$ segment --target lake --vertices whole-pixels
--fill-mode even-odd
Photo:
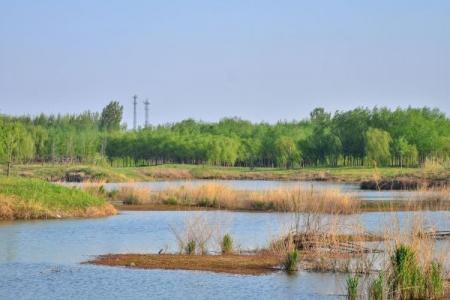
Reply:
[[[266,299],[327,299],[340,298],[345,292],[346,274],[303,272],[291,276],[278,272],[262,276],[250,276],[219,274],[207,272],[152,270],[142,270],[85,265],[80,263],[100,254],[133,252],[138,253],[155,252],[166,248],[170,251],[177,251],[177,243],[170,227],[182,226],[187,218],[201,214],[213,222],[220,223],[226,231],[231,233],[238,246],[243,249],[250,249],[267,246],[269,240],[285,229],[293,218],[294,214],[230,212],[222,211],[194,212],[163,211],[159,212],[131,212],[125,211],[116,216],[101,219],[69,220],[49,220],[6,222],[0,224],[0,299],[7,299],[153,299],[247,299],[251,298]],[[381,232],[397,218],[402,226],[408,226],[408,221],[414,213],[408,212],[396,213],[367,213],[347,217],[350,223],[357,220],[371,232]],[[450,229],[449,212],[425,212],[421,215],[438,229]]]

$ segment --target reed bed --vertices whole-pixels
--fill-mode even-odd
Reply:
[[[298,212],[319,211],[323,213],[334,213],[347,214],[356,213],[360,205],[360,201],[355,197],[348,193],[344,193],[336,189],[324,189],[282,188],[263,191],[258,191],[236,190],[225,185],[217,184],[207,184],[199,186],[192,186],[172,187],[159,191],[151,192],[147,190],[134,187],[129,187],[120,189],[115,199],[125,200],[129,198],[139,198],[138,203],[143,204],[170,205],[177,206],[237,210],[266,211],[293,212]]]

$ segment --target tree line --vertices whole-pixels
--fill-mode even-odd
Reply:
[[[121,124],[123,108],[118,102],[112,102],[99,113],[86,112],[78,115],[41,115],[34,117],[0,116],[0,158],[9,165],[16,162],[92,163],[108,163],[114,166],[133,166],[172,163],[206,164],[228,166],[295,168],[307,166],[417,166],[428,158],[448,160],[450,156],[450,121],[445,114],[437,109],[423,108],[390,109],[384,108],[358,108],[347,111],[327,112],[322,108],[317,108],[312,111],[309,118],[301,121],[279,122],[275,124],[251,122],[237,118],[226,118],[214,123],[203,122],[190,119],[179,122],[132,130],[128,130]]]

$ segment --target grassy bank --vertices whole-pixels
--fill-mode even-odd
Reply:
[[[257,168],[223,167],[204,165],[179,165],[173,164],[145,167],[115,168],[84,165],[69,165],[33,164],[14,166],[13,174],[18,176],[38,178],[50,181],[65,181],[70,174],[80,175],[79,179],[86,181],[92,181],[101,180],[109,182],[118,182],[185,179],[218,179],[281,180],[318,180],[352,182],[358,183],[367,180],[391,180],[395,178],[425,179],[432,180],[445,180],[450,177],[450,170],[439,168],[385,168],[351,167],[325,168],[284,169],[274,168]]]
[[[78,217],[97,217],[115,214],[116,211],[113,206],[108,203],[103,199],[85,192],[79,189],[69,188],[50,183],[37,179],[29,179],[14,177],[4,177],[0,176],[0,220],[29,219],[63,218]]]

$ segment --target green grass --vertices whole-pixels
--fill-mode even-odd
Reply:
[[[225,234],[222,241],[221,245],[221,249],[223,254],[229,254],[233,252],[233,240],[230,234]]]
[[[142,181],[161,179],[207,179],[211,178],[222,179],[264,179],[295,180],[322,179],[338,181],[359,182],[363,180],[372,179],[374,175],[378,176],[385,179],[401,176],[426,177],[427,178],[444,177],[450,174],[448,170],[431,173],[427,172],[419,168],[378,168],[376,169],[368,167],[347,167],[327,168],[323,167],[296,169],[266,168],[222,167],[218,166],[202,165],[169,164],[146,167],[112,168],[107,166],[75,165],[31,164],[33,165],[18,165],[13,168],[13,174],[28,177],[44,179],[50,181],[65,180],[65,175],[69,172],[81,172],[87,175],[90,180],[95,180],[111,182]]]
[[[359,278],[355,276],[353,277],[349,276],[346,281],[347,285],[347,299],[352,300],[356,300],[358,296],[358,292]]]
[[[283,263],[283,269],[289,273],[298,271],[298,251],[296,250],[295,250],[288,252],[286,255],[286,257]]]
[[[50,218],[58,216],[65,217],[80,216],[99,216],[114,211],[105,199],[95,196],[76,188],[69,188],[37,179],[30,179],[15,177],[6,177],[0,176],[0,219],[43,218]]]
[[[391,294],[395,297],[401,299],[440,299],[444,294],[444,275],[442,266],[439,263],[432,261],[429,266],[420,266],[415,252],[410,246],[404,245],[399,245],[395,250],[395,251],[391,258],[391,266],[392,268],[391,277],[389,281],[391,286]]]

